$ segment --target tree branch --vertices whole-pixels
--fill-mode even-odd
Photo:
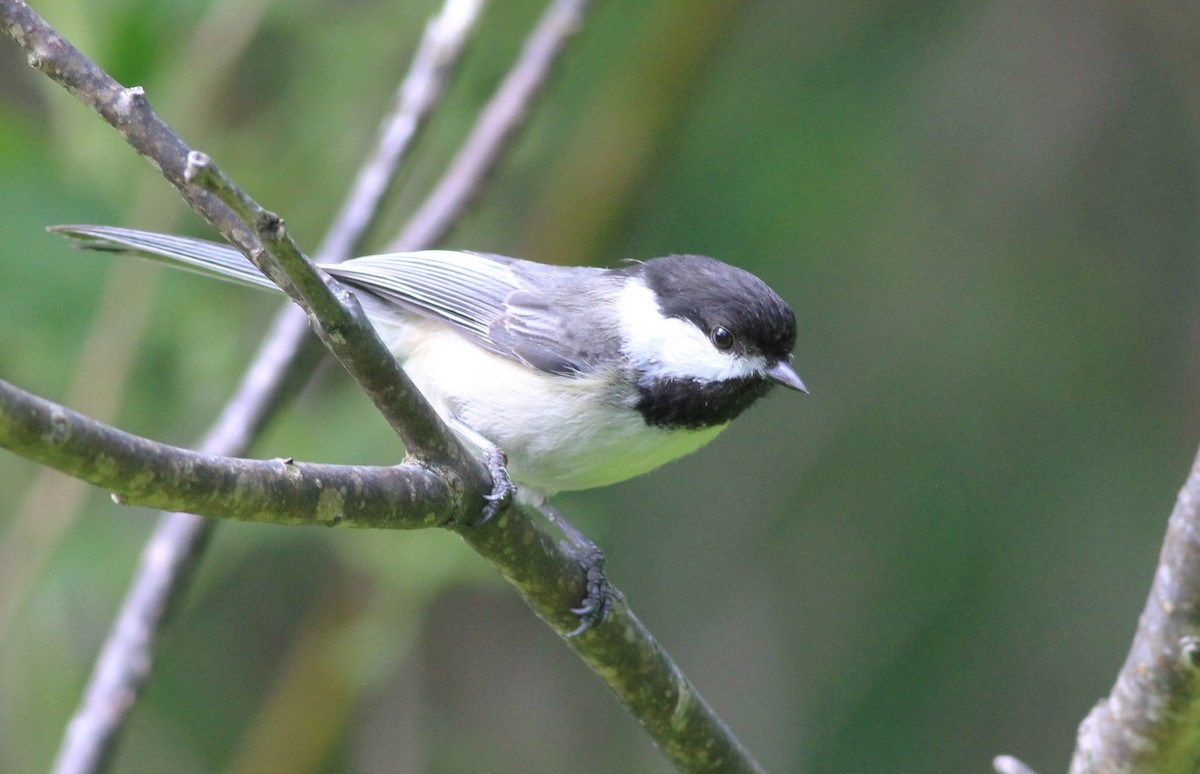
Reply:
[[[564,598],[580,598],[585,590],[574,553],[563,544],[556,544],[528,519],[511,517],[520,510],[515,508],[480,527],[454,527],[461,537],[487,559],[518,589],[536,614],[549,624],[607,685],[681,771],[735,774],[764,771],[631,610],[618,592],[605,622],[574,637],[568,635],[578,627],[578,616],[562,604]],[[573,571],[564,574],[564,561]]]
[[[1200,457],[1198,453],[1171,514],[1156,574],[1130,650],[1110,695],[1096,705],[1080,727],[1070,772],[1076,774],[1196,771],[1200,766]]]
[[[376,467],[315,464],[282,459],[266,461],[214,456],[163,444],[126,433],[25,392],[0,379],[0,445],[23,456],[113,492],[119,503],[166,509],[183,509],[218,518],[269,523],[411,529],[432,527],[461,519],[462,500],[443,472],[413,462],[393,467]]]
[[[490,490],[483,468],[470,456],[412,384],[366,316],[353,293],[309,262],[288,234],[281,218],[263,209],[215,165],[204,153],[190,152],[184,178],[208,191],[246,222],[254,225],[257,246],[246,252],[247,257],[306,311],[311,325],[326,346],[357,381],[402,440],[408,452],[428,461],[453,464],[465,476],[470,476],[480,496]]]
[[[390,468],[312,464],[283,460],[260,461],[211,456],[158,443],[125,433],[22,391],[0,379],[0,446],[119,494],[121,503],[187,509],[213,517],[284,524],[315,524],[404,529],[450,525],[517,587],[536,613],[563,635],[578,625],[570,604],[582,596],[583,584],[574,552],[536,527],[536,522],[518,511],[507,512],[480,527],[465,526],[462,498],[441,472],[414,463]],[[685,771],[755,772],[760,769],[618,594],[607,622],[567,641],[629,708],[673,760]],[[127,605],[116,627],[123,637],[137,642],[151,639],[158,618],[135,615],[153,608]],[[119,721],[118,705],[99,703],[94,711],[111,724]],[[60,756],[59,769],[79,770],[79,758]],[[79,717],[68,736],[79,736]],[[89,713],[81,717],[93,724],[99,720]],[[104,758],[86,759],[99,768]],[[185,557],[159,556],[174,563]]]

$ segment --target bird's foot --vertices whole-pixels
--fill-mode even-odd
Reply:
[[[484,464],[492,480],[492,491],[484,496],[485,502],[481,518],[475,525],[478,526],[486,523],[511,504],[517,491],[517,487],[512,481],[507,470],[507,456],[501,448],[490,440],[456,417],[450,416],[445,418],[448,425],[461,437],[467,440],[482,452]]]
[[[555,508],[544,502],[537,507],[548,520],[561,531],[568,541],[567,548],[577,560],[585,576],[585,587],[583,600],[579,606],[571,608],[571,612],[579,616],[580,622],[578,627],[565,636],[573,638],[601,624],[606,620],[618,598],[619,592],[609,583],[604,572],[605,556],[601,550]]]
[[[585,574],[585,593],[581,606],[571,608],[571,612],[579,616],[580,622],[578,627],[565,636],[574,638],[603,623],[611,612],[616,601],[618,592],[609,582],[604,572],[605,554],[594,544],[589,541],[583,546],[574,546],[573,551]]]
[[[508,507],[512,502],[517,490],[516,486],[508,475],[506,454],[497,446],[490,445],[484,449],[484,461],[493,482],[493,489],[485,498],[486,502],[481,519],[478,524],[485,524],[495,515]]]

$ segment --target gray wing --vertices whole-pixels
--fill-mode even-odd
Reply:
[[[455,251],[426,251],[365,257],[322,268],[353,287],[360,288],[417,314],[449,323],[484,348],[549,373],[568,375],[591,372],[619,351],[618,342],[601,334],[589,304],[594,294],[594,282],[605,282],[608,274],[602,269],[551,266],[494,255]]]
[[[396,304],[413,313],[451,325],[485,349],[552,374],[588,373],[619,355],[619,343],[598,325],[592,302],[597,284],[611,280],[602,269],[557,267],[487,254],[439,250],[371,256],[321,267],[350,286]],[[70,236],[79,247],[93,250],[126,252],[212,277],[277,291],[277,287],[235,248],[209,241],[108,226],[54,226],[51,230]]]

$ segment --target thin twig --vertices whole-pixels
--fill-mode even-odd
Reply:
[[[131,585],[101,649],[76,713],[68,727],[53,770],[59,774],[89,774],[100,770],[151,671],[155,641],[176,601],[185,589],[218,522],[186,512],[162,513],[141,554]],[[318,347],[300,346],[312,337],[303,312],[290,303],[279,316],[255,360],[199,448],[204,453],[218,455],[244,455],[267,421],[306,377],[324,352]]]
[[[1076,748],[1070,768],[1072,774],[1092,774],[1152,772],[1192,772],[1200,769],[1200,458],[1198,454],[1172,511],[1154,580],[1128,655],[1110,695],[1095,706],[1079,728]]]
[[[465,142],[452,161],[446,173],[387,249],[396,252],[427,248],[440,241],[460,218],[465,209],[481,189],[482,182],[528,113],[533,100],[545,83],[566,42],[581,25],[591,0],[553,0],[524,43],[519,58],[483,109]]]
[[[378,215],[383,198],[396,176],[396,172],[428,116],[443,94],[451,71],[458,60],[483,8],[484,0],[447,0],[440,12],[428,22],[409,71],[396,93],[393,109],[383,122],[377,142],[356,177],[350,193],[315,254],[317,263],[340,262],[359,252],[365,234]]]

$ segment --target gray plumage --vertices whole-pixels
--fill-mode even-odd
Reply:
[[[594,326],[585,318],[596,280],[618,282],[612,272],[603,269],[553,266],[484,253],[435,250],[361,257],[338,264],[322,264],[320,268],[356,290],[363,291],[417,315],[451,325],[485,349],[554,375],[588,374],[618,354],[619,343],[614,337],[596,339]],[[52,227],[88,249],[124,252],[208,276],[275,291],[280,290],[235,248],[209,241],[116,227],[71,225]],[[542,302],[541,284],[552,283],[561,302],[551,305]]]

